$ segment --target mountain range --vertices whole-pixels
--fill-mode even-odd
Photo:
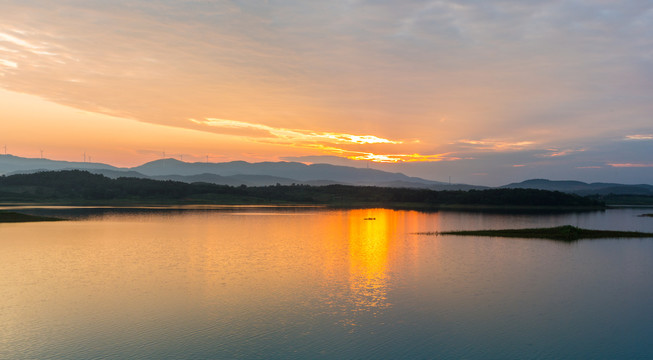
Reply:
[[[58,161],[46,159],[23,158],[11,155],[0,155],[0,174],[8,175],[41,171],[80,169],[112,178],[130,177],[189,182],[203,182],[236,186],[243,185],[254,186],[302,184],[319,186],[332,184],[365,185],[388,187],[424,188],[439,190],[457,190],[480,189],[486,187],[461,184],[451,184],[415,177],[411,177],[401,173],[394,173],[373,169],[323,164],[307,164],[296,162],[268,162],[252,163],[240,161],[217,163],[199,162],[191,163],[169,158],[152,161],[136,167],[122,168],[100,163]]]
[[[236,161],[219,163],[199,162],[191,163],[169,158],[152,161],[135,167],[123,168],[101,163],[59,161],[46,159],[24,158],[11,155],[0,155],[0,174],[6,175],[44,171],[78,169],[104,175],[110,178],[129,177],[179,181],[188,183],[199,182],[236,186],[243,185],[249,186],[286,185],[294,184],[323,185],[337,184],[408,188],[426,188],[436,190],[460,190],[485,189],[489,187],[464,184],[452,184],[373,169],[323,164],[307,164],[296,162],[267,162],[251,163],[243,161]],[[542,179],[533,179],[501,186],[499,188],[527,188],[556,191],[585,195],[597,194],[636,195],[653,196],[653,185],[645,184],[632,185],[613,183],[588,183],[570,180],[561,181]]]

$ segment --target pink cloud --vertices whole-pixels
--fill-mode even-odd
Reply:
[[[653,167],[653,164],[630,163],[629,163],[610,163],[609,166],[620,168],[644,168]]]

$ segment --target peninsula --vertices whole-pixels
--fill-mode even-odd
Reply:
[[[615,238],[653,238],[653,233],[638,232],[630,231],[614,231],[585,229],[576,227],[569,225],[546,228],[510,229],[492,230],[451,231],[418,233],[424,235],[450,235],[473,236],[501,237],[518,238],[531,238],[548,239],[569,242],[576,241],[582,239]]]

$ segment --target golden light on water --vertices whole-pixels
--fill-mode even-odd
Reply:
[[[349,266],[350,272],[349,276],[350,282],[351,298],[355,306],[353,311],[377,311],[385,308],[389,305],[387,296],[388,280],[388,264],[392,239],[394,232],[395,225],[391,210],[381,209],[362,209],[360,210],[352,210],[349,215],[350,226],[349,231]]]
[[[408,229],[422,228],[423,217],[416,211],[400,211],[378,208],[376,209],[356,209],[338,212],[326,217],[321,217],[319,223],[314,223],[314,231],[324,234],[320,253],[309,263],[321,263],[321,270],[326,283],[337,283],[341,285],[324,294],[326,303],[330,306],[330,311],[338,316],[338,323],[355,331],[361,324],[362,319],[370,315],[374,317],[380,316],[393,305],[388,292],[394,280],[392,276],[398,263],[407,262],[412,265],[405,270],[415,274],[419,273],[419,267],[412,259],[418,258],[420,247],[418,237],[406,236]]]

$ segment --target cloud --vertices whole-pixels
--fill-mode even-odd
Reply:
[[[464,172],[463,166],[482,166],[481,159],[492,158],[493,169],[529,170],[535,166],[512,169],[511,164],[553,163],[573,168],[599,162],[646,163],[646,145],[652,136],[648,131],[653,107],[653,4],[649,1],[456,1],[452,0],[316,1],[283,0],[266,2],[135,0],[0,1],[0,72],[2,88],[81,109],[129,119],[257,140],[260,155],[274,157],[297,155],[317,156],[328,155],[383,161],[422,161]],[[229,123],[222,119],[241,119]]]
[[[612,167],[623,168],[646,168],[653,167],[653,163],[610,163],[606,165],[608,165]]]
[[[628,135],[624,138],[627,140],[653,140],[653,134],[637,134],[633,135]]]
[[[0,42],[5,42],[25,48],[34,50],[40,48],[24,40],[12,35],[5,33],[0,33]]]
[[[17,63],[12,61],[1,59],[0,60],[0,66],[3,66],[11,68],[16,68],[18,67]]]
[[[308,130],[276,128],[262,124],[257,124],[233,120],[210,118],[203,120],[190,119],[190,121],[196,124],[209,126],[224,129],[238,129],[259,130],[267,133],[272,137],[295,142],[299,141],[326,142],[336,144],[401,144],[402,141],[391,140],[377,137],[372,135],[356,135],[328,132],[316,132]]]
[[[530,147],[536,143],[532,141],[518,141],[514,142],[504,141],[490,139],[476,140],[472,140],[464,139],[462,140],[458,140],[457,143],[472,148],[479,150],[506,151],[511,151],[524,149]]]
[[[586,149],[567,149],[563,150],[555,149],[546,149],[551,152],[550,153],[542,154],[538,156],[545,157],[558,157],[565,156],[576,153],[586,151]]]
[[[367,160],[375,162],[395,163],[402,162],[427,162],[448,161],[459,160],[459,158],[451,156],[447,154],[422,155],[417,153],[413,154],[378,154],[362,152],[349,152],[353,155],[348,156],[349,159],[358,160]],[[354,154],[358,153],[358,155]]]
[[[288,146],[312,149],[345,157],[351,160],[361,160],[385,163],[410,162],[429,162],[458,159],[448,154],[440,154],[424,155],[416,153],[409,154],[397,153],[381,153],[368,151],[348,149],[335,146],[350,145],[373,145],[377,144],[390,145],[401,145],[405,142],[398,140],[391,140],[371,135],[357,135],[329,132],[318,132],[310,130],[298,129],[277,128],[266,125],[233,120],[210,118],[203,120],[189,119],[190,122],[200,125],[230,130],[250,130],[261,131],[268,135],[253,139],[257,141],[270,142]]]
[[[60,102],[94,111],[105,111],[135,119],[183,127],[187,118],[206,118],[220,108],[219,117],[247,119],[258,124],[274,120],[288,128],[307,119],[324,125],[329,121],[353,134],[357,127],[382,123],[385,128],[401,117],[403,125],[384,134],[397,133],[403,139],[426,130],[429,119],[449,117],[447,131],[460,138],[466,130],[468,138],[498,137],[502,131],[522,131],[544,123],[554,127],[571,123],[611,125],[609,117],[594,115],[632,105],[645,106],[647,97],[614,96],[629,87],[643,95],[651,84],[646,82],[650,52],[646,40],[651,32],[649,4],[637,1],[622,4],[566,1],[552,2],[368,1],[237,3],[224,1],[186,2],[124,0],[114,2],[34,1],[0,5],[3,14],[2,41],[20,51],[5,59],[19,65],[20,71],[3,82],[7,88],[32,93]],[[101,90],[122,87],[123,94]]]
[[[352,166],[354,167],[361,166],[362,163],[359,161],[349,159],[337,156],[327,155],[310,155],[306,156],[286,156],[279,158],[284,161],[299,162],[311,164],[316,164],[323,163],[336,165],[347,166]]]

